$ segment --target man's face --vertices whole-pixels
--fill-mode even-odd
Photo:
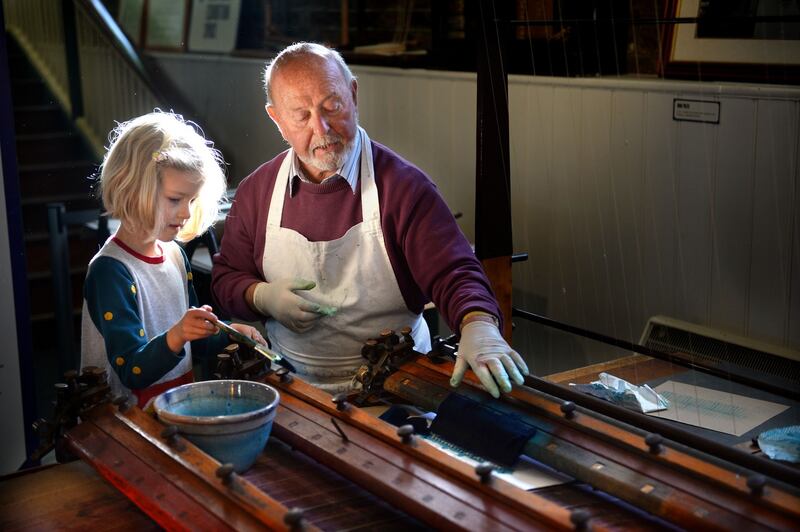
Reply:
[[[295,151],[308,178],[318,182],[336,172],[349,152],[357,130],[357,85],[355,79],[349,84],[333,59],[327,60],[317,56],[309,56],[282,66],[274,76],[271,85],[273,103],[265,108],[278,127],[283,137]]]

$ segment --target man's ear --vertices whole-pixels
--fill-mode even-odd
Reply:
[[[277,125],[278,125],[276,117],[276,112],[274,108],[271,104],[267,103],[269,104],[265,104],[265,110],[270,119]]]
[[[356,79],[353,79],[351,83],[351,90],[354,106],[355,104],[357,108],[357,98],[358,84]]]

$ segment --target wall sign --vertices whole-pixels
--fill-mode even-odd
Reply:
[[[680,121],[687,121],[719,124],[720,118],[720,102],[695,100],[681,99],[677,98],[673,100],[673,120]]]

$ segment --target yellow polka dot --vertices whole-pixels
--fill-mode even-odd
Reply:
[[[121,366],[125,363],[125,361],[123,357],[117,357],[115,360],[116,365]]]
[[[111,312],[105,312],[103,316],[106,321],[111,321],[113,318],[113,313]]]
[[[131,292],[134,294],[138,293],[137,292],[136,286],[135,285],[131,285]]]
[[[137,375],[141,374],[141,370],[138,366],[134,366],[132,369],[133,374]]]
[[[187,277],[189,281],[193,280],[193,274],[192,272],[188,272]]]
[[[143,329],[140,329],[139,334],[140,337],[144,337],[145,333]]]

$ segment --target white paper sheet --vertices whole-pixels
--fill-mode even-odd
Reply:
[[[654,388],[670,402],[669,409],[647,414],[737,436],[742,435],[789,408],[789,406],[730,393],[672,381],[668,381]]]

